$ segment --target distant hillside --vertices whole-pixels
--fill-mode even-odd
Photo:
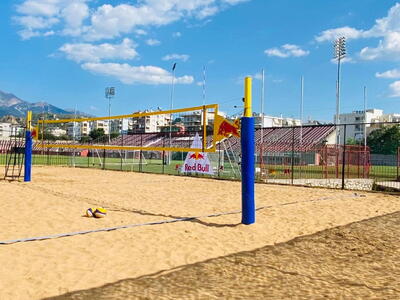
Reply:
[[[25,101],[10,93],[6,93],[0,90],[0,117],[7,116],[21,117],[25,117],[28,110],[30,110],[34,113],[47,113],[61,115],[73,115],[74,111],[62,109],[45,102],[40,102],[32,103]],[[88,115],[80,112],[78,115]]]

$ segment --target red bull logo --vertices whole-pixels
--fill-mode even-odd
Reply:
[[[204,159],[204,155],[200,153],[193,153],[189,158],[189,159],[193,159],[197,160]]]
[[[184,165],[184,171],[187,172],[191,172],[196,171],[202,173],[209,173],[210,171],[210,165],[207,164],[205,165],[204,166],[199,163],[191,165],[187,164]]]
[[[223,120],[220,125],[218,131],[218,135],[225,136],[223,137],[228,137],[231,135],[233,135],[237,137],[240,137],[239,129],[239,125],[236,122],[233,124],[225,120]]]
[[[38,134],[36,128],[34,128],[31,132],[31,136],[33,139],[37,139],[38,138]]]

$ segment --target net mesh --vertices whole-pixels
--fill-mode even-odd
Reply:
[[[215,152],[214,121],[218,111],[218,105],[207,105],[203,106],[165,111],[151,111],[137,112],[129,115],[95,118],[77,118],[61,120],[39,120],[37,129],[37,139],[35,147],[37,151],[64,152],[77,152],[81,156],[86,156],[104,150],[116,152],[126,150],[125,157],[135,159],[141,159],[141,151],[149,152],[150,159],[155,158],[160,158],[160,152],[165,151],[173,152],[182,151],[192,151],[191,147],[195,136],[199,135],[202,142],[201,147],[193,151],[210,152]]]

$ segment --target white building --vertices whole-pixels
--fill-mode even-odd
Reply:
[[[383,116],[383,110],[375,109],[369,109],[365,111],[364,110],[354,111],[351,113],[339,114],[339,124],[350,124],[346,126],[346,140],[350,139],[354,139],[361,142],[364,138],[365,132],[366,129],[368,135],[368,129],[371,125],[362,123],[369,123],[374,122]],[[343,143],[344,139],[343,127],[340,127],[340,143]]]
[[[67,135],[75,140],[79,140],[82,136],[81,131],[82,133],[82,122],[71,122],[67,124]]]
[[[377,109],[367,109],[366,111],[362,110],[358,111],[353,111],[352,113],[340,114],[339,117],[340,124],[350,124],[346,126],[346,139],[350,138],[355,140],[360,141],[364,140],[365,130],[368,137],[369,133],[378,128],[385,126],[385,124],[379,124],[377,123],[394,122],[400,122],[400,114],[384,114],[383,110]],[[341,133],[341,142],[343,142],[344,135],[345,134]]]
[[[300,126],[302,122],[298,119],[282,117],[275,117],[267,115],[264,115],[264,118],[261,113],[253,113],[253,115],[255,122],[255,126],[256,128],[267,127],[281,127]]]
[[[201,131],[203,127],[203,113],[200,111],[196,111],[191,113],[183,115],[180,118],[184,126],[186,131]],[[214,122],[215,113],[207,111],[206,118],[206,125],[212,125]],[[226,118],[226,114],[223,112],[219,111],[218,114],[219,115],[225,118]]]
[[[63,129],[56,127],[57,128],[52,128],[50,131],[51,134],[57,137],[59,137],[67,134],[67,131]]]
[[[91,130],[89,132],[93,130],[99,129],[103,129],[105,134],[109,134],[109,122],[111,125],[111,121],[107,120],[97,120],[90,122],[90,124]]]
[[[0,123],[0,137],[5,138],[10,137],[11,133],[11,125],[13,124],[7,123]]]
[[[127,134],[128,132],[128,131],[132,125],[132,120],[130,119],[117,119],[115,120],[111,120],[111,133]]]
[[[98,120],[94,121],[71,122],[67,124],[67,134],[68,136],[77,140],[81,139],[81,137],[85,136],[89,136],[90,132],[93,130],[99,129],[103,129],[105,134],[108,134],[109,132],[108,120]]]
[[[3,122],[5,123],[0,123],[0,139],[6,139],[17,134],[21,134],[24,132],[24,128],[19,125],[9,123]]]
[[[377,118],[377,121],[382,122],[400,122],[400,114],[383,114],[381,117]]]
[[[129,127],[132,127],[132,131],[136,133],[141,133],[160,132],[162,127],[166,126],[170,124],[170,115],[168,114],[162,114],[158,115],[152,115],[134,118],[132,118],[132,122],[131,126],[128,124]],[[143,112],[152,112],[151,110],[147,110]],[[142,112],[135,112],[138,113],[144,113]]]

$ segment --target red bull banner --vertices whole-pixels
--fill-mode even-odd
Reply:
[[[207,156],[207,153],[199,152],[189,152],[186,158],[184,163],[181,168],[181,173],[185,173],[187,174],[191,173],[202,174],[206,174],[213,175],[214,173],[211,163]],[[202,143],[200,138],[197,133],[190,148],[197,148],[197,149],[202,147]]]
[[[216,141],[219,141],[225,138],[232,136],[240,137],[240,121],[236,120],[233,122],[230,121],[221,116],[218,115],[215,121],[215,131]]]

